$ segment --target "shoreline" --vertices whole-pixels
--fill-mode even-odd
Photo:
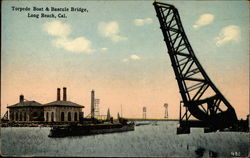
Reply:
[[[14,122],[2,122],[0,123],[0,127],[52,127],[57,126],[77,124],[84,124],[86,125],[90,123],[85,122],[87,123],[71,122],[46,122],[38,121],[26,122],[16,121],[18,122],[14,121],[16,122],[12,121]],[[180,120],[174,119],[147,119],[131,118],[125,118],[129,121],[144,121],[142,122],[147,121],[178,121]],[[116,121],[115,119],[114,122]]]

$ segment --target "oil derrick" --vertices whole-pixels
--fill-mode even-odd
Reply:
[[[143,119],[146,119],[146,107],[143,107]]]
[[[185,33],[182,25],[178,11],[173,5],[166,4],[158,2],[154,2],[153,4],[156,12],[168,51],[172,65],[176,78],[182,99],[180,107],[180,126],[177,130],[177,134],[186,133],[190,133],[190,127],[201,127],[205,128],[205,132],[220,130],[227,128],[233,128],[236,123],[238,122],[236,114],[234,109],[231,105],[223,95],[217,88],[210,79],[196,57]],[[190,119],[191,115],[192,116],[199,120],[196,121],[191,121]],[[182,114],[182,107],[184,107],[184,114]]]
[[[168,104],[166,103],[164,104],[165,112],[164,118],[168,118]]]
[[[100,99],[95,99],[94,106],[94,117],[97,118],[100,116],[99,109]]]

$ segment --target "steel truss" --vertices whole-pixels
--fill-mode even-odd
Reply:
[[[180,91],[182,98],[182,104],[180,107],[180,126],[177,131],[177,133],[190,133],[190,127],[206,127],[207,130],[214,131],[225,128],[232,127],[237,121],[237,117],[234,109],[231,105],[222,94],[216,87],[210,79],[197,59],[185,33],[182,25],[178,11],[173,5],[166,4],[158,2],[153,2],[156,12],[164,38],[166,44],[168,49],[168,52]],[[182,116],[181,109],[182,105],[187,109]],[[196,117],[199,121],[191,121],[190,116]]]

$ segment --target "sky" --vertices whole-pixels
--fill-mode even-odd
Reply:
[[[90,113],[90,92],[94,88],[96,96],[100,101],[100,113],[105,115],[109,107],[111,115],[116,117],[118,112],[124,117],[142,118],[142,107],[147,107],[147,118],[164,118],[164,103],[168,103],[168,110],[169,118],[179,118],[179,103],[181,99],[178,87],[167,51],[153,5],[153,1],[31,1],[2,1],[1,51],[1,114],[6,113],[6,106],[16,104],[19,100],[19,95],[23,94],[25,99],[38,101],[43,104],[56,101],[56,88],[67,87],[68,100],[85,106],[84,111],[85,116]],[[249,3],[245,1],[162,1],[172,4],[178,9],[185,32],[199,61],[213,82],[235,109],[238,117],[245,119],[249,111]],[[65,8],[83,8],[85,11],[45,11],[46,7]],[[55,15],[51,18],[41,18],[42,13]],[[33,11],[33,7],[45,9],[42,11]],[[58,13],[65,14],[66,18],[59,18]],[[30,11],[16,9],[30,7]],[[39,14],[38,19],[33,14]]]

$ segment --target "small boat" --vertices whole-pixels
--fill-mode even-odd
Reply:
[[[58,137],[77,136],[83,136],[100,134],[111,133],[119,132],[134,131],[134,125],[133,123],[127,124],[121,124],[119,123],[113,124],[109,123],[111,124],[96,124],[80,125],[56,126],[52,127],[48,136],[51,137]]]
[[[151,123],[148,121],[139,121],[141,122],[137,121],[135,122],[135,126],[149,125]]]

